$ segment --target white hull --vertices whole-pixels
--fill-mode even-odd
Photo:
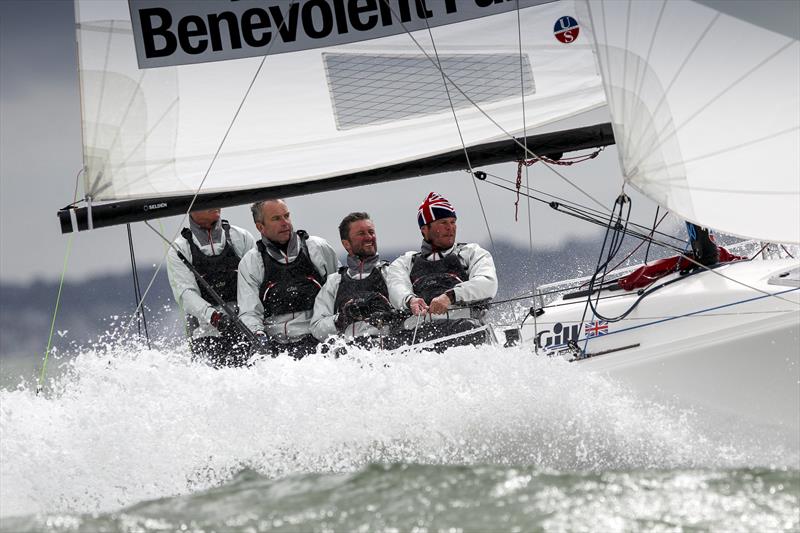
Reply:
[[[538,352],[570,358],[583,368],[608,374],[644,397],[692,409],[722,432],[758,430],[761,436],[796,450],[800,447],[800,289],[796,280],[798,263],[792,260],[758,261],[725,264],[711,272],[701,272],[667,285],[646,296],[624,320],[607,323],[607,333],[587,339],[585,335],[586,323],[591,329],[595,320],[589,308],[583,321],[586,298],[558,301],[533,323],[527,323],[522,332],[523,341],[533,346],[538,336]],[[638,297],[635,292],[603,291],[597,309],[603,316],[614,317],[627,310]],[[576,358],[576,351],[565,345],[565,340],[577,340],[577,345],[588,357]],[[675,274],[660,281],[655,285],[680,277]],[[779,294],[780,299],[765,294]]]

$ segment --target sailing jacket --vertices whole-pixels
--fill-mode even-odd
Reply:
[[[193,326],[191,333],[193,338],[219,335],[217,329],[210,325],[211,316],[218,308],[213,299],[203,297],[204,292],[199,286],[194,274],[179,258],[175,249],[171,247],[167,255],[168,278],[176,301]],[[225,231],[222,226],[222,220],[218,221],[210,231],[202,228],[190,219],[189,228],[192,240],[191,246],[184,235],[179,236],[173,244],[191,263],[197,264],[203,261],[193,256],[193,248],[208,257],[218,257],[230,253]],[[231,225],[229,229],[230,243],[236,256],[242,257],[255,246],[255,239],[247,230]],[[235,297],[230,301],[235,304]]]
[[[345,300],[362,294],[366,291],[378,293],[387,298],[387,309],[389,308],[388,299],[388,291],[386,285],[386,272],[388,268],[388,263],[377,259],[373,261],[353,261],[354,257],[348,257],[349,267],[343,267],[336,273],[330,275],[316,298],[313,315],[310,322],[311,333],[320,341],[339,333],[335,324],[339,311]],[[342,333],[346,338],[365,337],[374,337],[388,333],[388,327],[384,327],[382,332],[366,321],[359,321],[348,325]]]
[[[265,261],[259,248],[253,248],[242,259],[239,266],[238,283],[238,301],[241,320],[254,332],[262,331],[283,341],[290,341],[310,333],[310,321],[313,309],[285,313],[265,315],[264,305],[259,290],[265,282]],[[305,241],[307,256],[323,283],[331,275],[336,273],[340,265],[336,253],[327,241],[319,237],[309,236]],[[285,265],[289,265],[302,258],[303,240],[296,231],[292,236],[285,253],[272,243],[262,238],[263,249],[270,259]]]
[[[423,297],[423,294],[415,294],[411,276],[415,261],[440,261],[455,254],[469,279],[458,281],[452,286],[455,296],[455,302],[450,306],[455,307],[464,306],[490,299],[496,295],[498,286],[495,266],[491,254],[476,244],[463,244],[459,243],[447,250],[424,255],[420,252],[410,251],[397,258],[390,266],[387,272],[387,283],[390,301],[395,308],[408,311],[408,301],[415,296]],[[469,308],[451,310],[441,315],[424,315],[423,320],[450,320],[475,317],[475,313]],[[415,315],[405,321],[406,329],[413,329],[419,320]],[[452,256],[450,261],[456,259]]]

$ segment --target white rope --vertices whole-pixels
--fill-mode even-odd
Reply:
[[[416,321],[415,325],[411,345],[415,344],[417,334],[420,321],[422,315],[416,315]]]
[[[404,346],[387,352],[389,355],[393,354],[407,352],[412,350],[416,350],[437,344],[443,342],[467,336],[476,333],[487,330],[490,326],[487,324],[473,329],[443,337],[415,344],[412,341],[412,344],[408,346]]]

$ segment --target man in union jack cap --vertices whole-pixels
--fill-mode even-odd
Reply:
[[[431,191],[418,209],[417,220],[423,239],[419,251],[410,251],[397,258],[390,266],[387,273],[387,283],[390,301],[397,309],[410,311],[412,315],[404,324],[407,331],[415,331],[415,341],[434,339],[447,336],[465,334],[448,342],[448,345],[473,344],[485,341],[485,335],[482,330],[471,335],[467,332],[482,326],[485,304],[496,295],[498,285],[495,266],[491,254],[477,244],[456,243],[457,219],[455,209],[445,198]]]

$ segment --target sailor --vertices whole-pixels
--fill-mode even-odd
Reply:
[[[220,208],[190,212],[188,228],[184,228],[167,253],[168,276],[175,299],[186,317],[192,353],[203,358],[216,367],[228,365],[235,366],[243,363],[246,350],[241,346],[242,337],[236,327],[204,285],[198,282],[197,276],[178,256],[178,250],[190,262],[196,271],[221,298],[235,311],[237,295],[237,269],[241,257],[255,246],[255,240],[247,230],[231,225],[220,217]]]
[[[335,252],[328,242],[320,237],[310,236],[303,230],[294,231],[289,210],[284,200],[268,200],[254,203],[251,207],[254,222],[262,237],[254,248],[243,257],[239,266],[238,293],[241,320],[258,336],[261,346],[254,347],[260,352],[275,356],[285,352],[298,359],[315,351],[318,342],[310,333],[310,323],[315,297],[330,275],[336,273],[340,265]]]
[[[704,266],[710,266],[714,265],[720,261],[720,251],[714,240],[713,232],[708,228],[699,226],[687,221],[686,222],[687,231],[694,258],[699,263]]]
[[[339,232],[342,244],[347,252],[347,265],[330,275],[316,298],[311,324],[311,332],[319,341],[340,334],[350,342],[366,347],[393,348],[390,335],[393,326],[398,325],[398,318],[403,316],[393,309],[388,298],[388,291],[385,279],[388,262],[381,260],[378,253],[375,225],[366,212],[353,212],[344,217],[339,226]]]
[[[411,311],[413,316],[405,321],[408,339],[418,342],[462,333],[481,327],[487,302],[496,295],[498,285],[495,267],[491,254],[476,244],[456,243],[457,219],[453,206],[443,197],[431,191],[419,208],[417,219],[423,239],[420,251],[410,251],[397,258],[388,268],[387,283],[391,303],[398,309]],[[484,330],[473,334],[461,336],[445,343],[437,344],[437,349],[453,345],[482,343],[486,338]]]

